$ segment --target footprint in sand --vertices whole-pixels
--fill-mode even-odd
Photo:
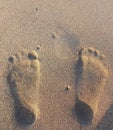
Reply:
[[[38,56],[36,52],[36,51],[32,50],[34,51],[28,52],[27,50],[25,51],[10,57],[9,60],[11,62],[9,66],[9,70],[10,70],[8,75],[7,78],[10,90],[12,97],[14,100],[14,106],[15,118],[17,121],[19,125],[29,125],[35,122],[36,119],[39,118],[40,112],[38,105],[38,92],[40,76],[40,64],[38,60]]]
[[[99,98],[102,93],[102,91],[104,87],[106,84],[107,79],[108,75],[108,70],[105,64],[105,58],[104,54],[101,54],[97,49],[90,47],[88,48],[84,48],[79,51],[78,57],[79,57],[78,61],[76,65],[76,81],[77,89],[76,98],[75,111],[77,118],[80,123],[80,124],[87,125],[91,123],[96,114],[98,107]]]

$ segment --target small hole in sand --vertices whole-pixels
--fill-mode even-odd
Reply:
[[[40,48],[40,46],[37,46],[36,49],[39,50]]]
[[[36,11],[38,11],[38,8],[35,8]]]
[[[56,37],[52,32],[51,35],[52,39],[55,39]]]
[[[65,91],[68,92],[70,91],[71,87],[69,85],[65,87]]]
[[[14,63],[14,58],[12,57],[11,56],[8,60],[12,63]]]
[[[65,91],[68,92],[69,90],[68,86],[67,88],[66,86]]]

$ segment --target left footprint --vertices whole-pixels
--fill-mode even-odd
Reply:
[[[40,64],[38,60],[38,54],[34,50],[30,52],[26,51],[25,51],[10,57],[9,60],[11,63],[9,66],[9,72],[7,78],[10,89],[11,94],[14,101],[14,106],[15,118],[19,125],[29,125],[35,122],[38,117],[39,119],[40,113],[38,102],[39,100],[38,94],[39,96],[39,89],[38,91],[40,79]]]

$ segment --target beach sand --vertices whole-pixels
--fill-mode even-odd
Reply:
[[[1,56],[0,64],[1,74],[0,83],[0,130],[19,130],[23,129],[28,130],[113,130],[113,86],[112,88],[113,80],[112,81],[113,73],[113,12],[113,0],[108,1],[102,0],[58,0],[0,0],[0,58]],[[87,125],[81,125],[76,116],[74,108],[76,103],[76,97],[77,87],[75,79],[76,79],[75,67],[77,63],[78,57],[78,52],[83,48],[87,48],[90,47],[96,48],[102,53],[106,55],[105,60],[107,64],[109,73],[107,80],[107,84],[104,86],[103,91],[99,98],[99,105],[97,113],[91,124]],[[31,97],[35,97],[35,101],[40,111],[40,118],[37,118],[33,123],[26,126],[21,126],[17,121],[15,115],[15,109],[14,105],[15,103],[10,91],[10,86],[8,82],[7,77],[10,72],[9,65],[9,58],[13,55],[21,53],[23,50],[27,50],[28,53],[34,50],[38,55],[38,60],[40,64],[40,78],[39,89],[31,93]],[[34,95],[38,93],[38,97]],[[24,59],[22,64],[23,66]],[[32,73],[30,76],[32,77]]]

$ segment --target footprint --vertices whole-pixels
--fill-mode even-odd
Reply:
[[[36,51],[32,50],[34,51],[28,52],[27,50],[20,53],[10,57],[9,60],[11,62],[9,65],[9,72],[7,78],[10,90],[12,97],[14,100],[14,106],[15,118],[18,124],[21,125],[29,125],[35,122],[40,116],[40,111],[37,103],[39,98],[38,97],[39,94],[38,91],[40,79],[40,64],[38,60],[38,56],[36,52]]]
[[[99,50],[98,50],[94,48],[90,47],[88,48],[84,48],[79,51],[78,57],[79,57],[78,61],[76,65],[76,79],[77,89],[76,98],[75,111],[77,118],[81,125],[87,125],[92,123],[92,121],[96,114],[98,107],[99,98],[102,93],[102,91],[104,87],[106,84],[107,79],[108,75],[108,71],[107,67],[105,63],[105,55],[100,53]]]

